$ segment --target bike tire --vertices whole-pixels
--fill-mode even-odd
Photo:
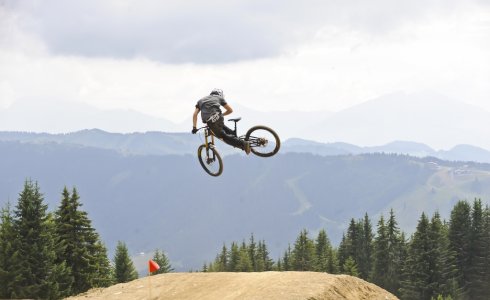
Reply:
[[[208,146],[206,150],[206,144],[201,144],[198,149],[198,158],[200,163],[202,167],[209,175],[217,177],[222,174],[223,170],[223,164],[222,159],[217,150],[212,146]]]
[[[245,140],[250,142],[251,152],[256,155],[262,157],[270,157],[274,155],[279,151],[281,143],[278,134],[272,129],[268,127],[262,125],[258,125],[253,127],[248,130],[245,136]],[[263,136],[267,137],[265,144],[260,140]],[[272,147],[266,149],[267,145],[272,142],[273,143]]]

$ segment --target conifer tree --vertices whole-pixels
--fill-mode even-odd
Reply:
[[[383,288],[387,288],[389,280],[389,245],[388,230],[385,223],[383,215],[381,215],[377,225],[377,233],[374,244],[375,245],[373,270],[371,274],[371,281],[379,286]]]
[[[325,230],[321,229],[318,234],[315,244],[315,257],[314,270],[318,272],[328,272],[329,260],[329,256],[331,253],[331,246]]]
[[[490,283],[485,280],[488,275],[487,263],[488,251],[489,253],[488,243],[486,239],[488,232],[486,232],[485,216],[482,204],[480,199],[475,199],[473,203],[472,214],[470,254],[470,272],[469,276],[470,280],[468,296],[472,299],[488,299],[488,295],[486,292]]]
[[[217,265],[216,268],[218,272],[224,272],[228,270],[228,263],[229,265],[228,258],[228,251],[225,244],[223,244],[222,250],[218,257]]]
[[[293,252],[292,251],[293,257],[293,261],[292,265],[294,270],[299,271],[314,271],[315,250],[313,241],[308,237],[308,231],[305,229],[300,232],[300,233],[294,245]]]
[[[353,258],[349,256],[346,260],[343,267],[344,273],[345,274],[357,277],[359,276],[359,272],[358,271],[357,266],[354,259]]]
[[[114,274],[115,278],[114,278],[117,283],[122,283],[131,281],[138,278],[138,274],[130,257],[128,253],[128,249],[125,243],[121,241],[119,241],[116,248],[114,260]]]
[[[367,280],[371,272],[372,268],[373,244],[373,238],[372,225],[367,213],[366,212],[364,218],[362,221],[362,229],[359,236],[360,242],[359,241],[360,248],[357,252],[358,265],[359,273],[360,278]],[[361,227],[361,223],[360,221],[358,227]]]
[[[399,295],[398,291],[399,291],[401,280],[401,274],[403,258],[404,236],[401,235],[395,216],[393,209],[390,209],[390,216],[386,225],[387,232],[388,247],[387,251],[388,259],[388,264],[385,284],[384,288],[396,295]]]
[[[55,256],[53,236],[55,232],[50,232],[50,227],[48,223],[47,207],[44,203],[38,184],[31,181],[26,181],[23,190],[19,196],[18,203],[14,212],[15,220],[14,218],[13,227],[18,239],[18,243],[16,246],[19,252],[18,259],[18,274],[16,274],[16,279],[12,287],[11,298],[38,298],[53,299],[61,297],[56,286],[56,282],[53,282],[52,272],[55,268]]]
[[[340,265],[343,267],[347,258],[351,257],[356,264],[359,276],[364,279],[367,279],[371,271],[372,265],[373,241],[372,243],[373,235],[371,225],[367,213],[364,219],[356,222],[352,217],[347,232],[347,236],[343,235],[341,243],[339,247],[339,257]],[[341,271],[345,273],[345,270]]]
[[[86,212],[80,210],[81,205],[79,196],[76,188],[73,188],[71,195],[65,186],[63,190],[61,204],[56,212],[55,223],[55,228],[57,235],[57,262],[61,263],[65,262],[71,272],[73,279],[73,284],[72,288],[74,295],[83,292],[93,287],[107,286],[110,282],[110,267],[105,248],[100,241],[99,237],[94,228],[93,228]]]
[[[431,248],[430,233],[430,221],[423,212],[418,224],[410,244],[406,267],[406,280],[402,284],[401,292],[402,296],[402,299],[427,300],[431,299],[431,289],[430,285],[431,281],[431,271],[429,268],[429,252]]]
[[[329,248],[327,258],[328,256],[327,272],[331,274],[338,274],[340,271],[339,263],[336,250],[332,247]]]
[[[95,253],[95,257],[94,276],[92,279],[92,287],[107,287],[113,284],[114,280],[114,271],[112,267],[107,253],[107,249],[100,239],[95,243],[93,253]]]
[[[490,282],[490,207],[487,205],[485,209],[484,216],[484,233],[485,233],[483,238],[484,240],[486,250],[487,249],[485,257],[485,273],[483,279],[483,281],[487,283],[486,288],[483,292],[484,295],[490,295]]]
[[[429,235],[431,243],[427,254],[429,266],[431,272],[431,276],[429,286],[431,297],[435,297],[438,295],[445,295],[443,296],[451,295],[456,296],[457,289],[456,280],[455,257],[449,249],[449,242],[447,236],[447,228],[441,221],[439,213],[437,211],[431,219]]]
[[[291,246],[289,243],[288,246],[287,250],[285,250],[284,255],[282,261],[282,267],[283,271],[289,271],[293,270],[292,251]]]
[[[248,248],[249,254],[249,258],[252,266],[252,270],[254,271],[258,271],[258,268],[257,263],[258,265],[257,258],[257,246],[254,237],[253,233],[252,233],[250,238],[250,242],[247,248]]]
[[[164,252],[165,251],[160,251],[157,248],[153,257],[153,261],[154,261],[158,264],[160,268],[152,274],[159,274],[168,273],[174,270],[172,268],[168,258]]]
[[[352,257],[351,249],[352,247],[351,245],[351,241],[347,238],[345,234],[343,232],[342,237],[342,238],[337,251],[338,256],[337,254],[340,269],[340,273],[344,273],[345,271],[343,268],[348,257]]]
[[[253,271],[253,268],[252,263],[250,259],[249,250],[244,240],[239,248],[239,257],[238,264],[236,268],[238,272],[249,272]]]
[[[238,245],[234,242],[232,242],[229,254],[230,259],[229,260],[229,265],[227,271],[231,272],[235,272],[238,271],[240,259],[240,253]]]
[[[256,270],[254,271],[260,272],[265,271],[269,271],[273,269],[273,261],[269,256],[269,252],[267,248],[266,244],[264,240],[260,241],[259,242],[257,248],[255,262],[256,260]]]
[[[12,298],[13,286],[18,278],[16,278],[18,272],[15,263],[19,262],[18,256],[20,251],[15,246],[17,239],[13,226],[13,218],[9,203],[7,203],[6,207],[0,211],[0,299]]]
[[[467,299],[471,275],[470,263],[471,241],[471,234],[472,230],[471,225],[471,205],[466,201],[460,201],[456,203],[451,212],[448,234],[449,242],[449,247],[455,254],[456,267],[458,271],[457,281],[458,285],[461,289],[463,298]]]

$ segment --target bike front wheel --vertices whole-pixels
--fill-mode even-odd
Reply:
[[[210,146],[206,147],[206,144],[201,144],[198,149],[198,158],[200,163],[202,167],[209,175],[214,176],[220,176],[223,171],[223,165],[222,158],[214,147],[215,146]]]
[[[263,157],[269,157],[275,155],[279,151],[280,147],[280,141],[279,137],[276,132],[272,129],[265,126],[259,125],[253,127],[248,130],[245,136],[245,140],[250,142],[251,152],[258,156]]]

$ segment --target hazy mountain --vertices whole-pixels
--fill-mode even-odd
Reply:
[[[17,141],[25,143],[57,143],[70,144],[114,150],[126,155],[130,154],[147,155],[162,155],[177,154],[182,155],[186,154],[195,155],[197,147],[204,141],[202,134],[193,135],[188,133],[151,132],[137,133],[111,133],[96,129],[92,129],[63,134],[55,134],[24,132],[0,132],[0,141]],[[437,151],[424,144],[404,141],[397,141],[384,145],[369,147],[361,147],[346,143],[324,143],[296,138],[292,138],[282,142],[281,153],[309,153],[319,155],[338,155],[372,153],[392,153],[423,157],[430,156],[446,160],[485,162],[490,163],[490,151],[470,145],[458,145],[448,150],[441,150]],[[217,140],[218,150],[223,156],[240,153],[240,150],[230,147]]]
[[[262,111],[231,102],[234,112],[228,118],[243,117],[238,124],[238,134],[243,135],[253,125],[265,125],[275,129],[283,141],[294,138],[331,143],[339,142],[367,147],[373,147],[399,141],[409,141],[424,144],[436,150],[449,149],[459,144],[471,145],[490,150],[490,140],[481,137],[490,136],[490,113],[477,107],[465,104],[438,94],[427,92],[408,94],[402,92],[383,96],[335,113],[326,111],[312,112],[284,111]],[[191,119],[193,110],[192,104],[186,119],[177,123],[133,111],[117,110],[100,110],[85,104],[74,102],[63,102],[43,101],[27,104],[22,101],[16,101],[11,107],[0,111],[0,130],[8,130],[38,132],[69,132],[91,128],[96,128],[113,132],[143,132],[152,131],[175,132],[189,132],[192,125]],[[226,122],[230,127],[234,124]]]
[[[459,102],[434,93],[425,92],[416,94],[395,93],[371,100],[361,104],[336,113],[326,119],[319,125],[312,126],[305,131],[302,138],[310,139],[327,142],[335,142],[340,141],[365,146],[381,145],[398,140],[419,142],[441,149],[448,149],[458,144],[467,144],[490,149],[490,139],[482,138],[490,135],[490,113],[480,108]]]
[[[281,152],[310,153],[320,155],[331,155],[358,154],[375,153],[400,154],[421,157],[435,157],[443,160],[458,161],[469,161],[486,163],[490,163],[490,151],[485,149],[469,145],[458,145],[448,150],[441,150],[437,151],[424,144],[404,141],[398,141],[379,146],[367,147],[361,147],[345,143],[321,143],[307,140],[297,139],[289,139],[282,144]]]
[[[44,100],[37,102],[30,102],[16,101],[8,108],[0,111],[0,129],[5,131],[9,130],[35,132],[68,132],[86,129],[87,128],[99,128],[107,131],[120,132],[131,132],[156,130],[161,131],[172,131],[177,130],[177,125],[167,120],[160,118],[156,118],[145,114],[130,110],[101,110],[87,104],[75,102],[67,102]]]
[[[77,187],[85,210],[112,252],[118,240],[126,241],[133,253],[150,252],[156,248],[165,249],[177,270],[199,269],[205,260],[212,259],[222,244],[248,237],[253,232],[258,239],[265,239],[270,247],[271,257],[278,257],[287,246],[287,242],[293,242],[300,230],[307,227],[313,235],[321,228],[326,228],[333,243],[337,244],[351,217],[360,218],[367,212],[374,220],[393,207],[402,229],[412,231],[422,211],[430,214],[436,210],[446,217],[456,200],[480,197],[486,204],[490,198],[490,164],[448,162],[430,158],[424,159],[407,156],[380,154],[325,156],[302,153],[280,153],[274,157],[265,159],[252,156],[231,155],[224,158],[224,174],[218,178],[210,177],[203,171],[194,155],[124,155],[116,151],[71,144],[45,142],[36,144],[16,141],[1,141],[0,146],[0,206],[9,201],[15,204],[25,178],[38,180],[51,211],[58,207],[64,185]]]

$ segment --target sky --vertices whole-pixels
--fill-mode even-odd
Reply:
[[[52,103],[85,104],[104,110],[118,109],[135,111],[176,122],[189,118],[198,99],[208,94],[212,88],[222,88],[230,104],[238,104],[261,111],[321,111],[336,112],[390,93],[430,90],[490,111],[490,2],[483,0],[422,0],[404,1],[382,0],[304,0],[219,0],[215,1],[147,0],[0,0],[0,112],[20,103]]]

